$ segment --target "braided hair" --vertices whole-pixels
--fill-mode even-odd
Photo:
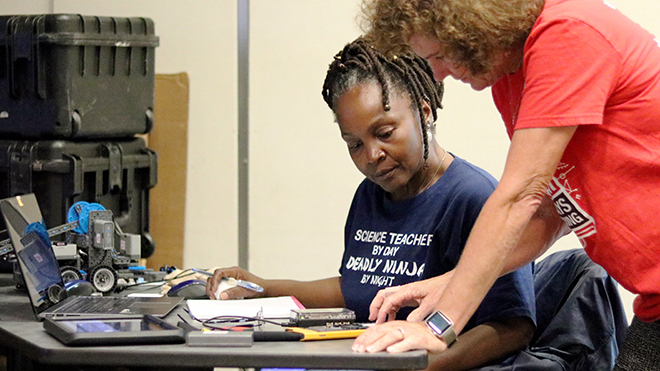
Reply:
[[[376,80],[382,86],[382,102],[385,112],[390,110],[390,95],[391,91],[409,94],[412,105],[419,115],[424,149],[424,160],[428,159],[428,135],[422,117],[424,100],[429,103],[433,117],[433,123],[437,118],[437,109],[442,107],[441,103],[444,91],[443,83],[435,81],[432,71],[426,60],[411,53],[389,58],[379,52],[364,38],[359,38],[344,47],[334,58],[328,69],[323,86],[322,95],[327,105],[335,112],[337,100],[346,92],[358,85]]]

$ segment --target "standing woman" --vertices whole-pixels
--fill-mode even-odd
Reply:
[[[407,286],[395,293],[379,293],[372,306],[372,317],[383,321],[388,314],[413,299],[421,304],[408,320],[420,320],[428,313],[439,310],[452,319],[459,331],[498,275],[539,256],[566,228],[570,228],[580,239],[588,255],[623,286],[637,295],[634,304],[635,318],[615,369],[653,370],[660,362],[660,221],[657,214],[660,209],[660,47],[657,39],[602,0],[371,0],[364,4],[368,30],[376,45],[387,51],[411,50],[429,61],[437,81],[449,76],[469,84],[477,91],[491,86],[495,103],[504,121],[511,142],[502,179],[482,210],[468,241],[463,255],[448,284],[435,280]],[[402,351],[420,345],[420,339],[396,339],[376,327],[355,341],[356,350],[377,342],[376,350],[395,344],[390,350]],[[536,244],[519,244],[521,237],[536,236]],[[439,342],[430,336],[425,342]]]

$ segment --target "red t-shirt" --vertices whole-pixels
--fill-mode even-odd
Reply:
[[[634,304],[635,314],[644,321],[660,321],[660,42],[652,35],[601,0],[548,0],[525,45],[523,68],[518,73],[503,77],[492,88],[495,103],[505,122],[510,137],[516,129],[546,127],[579,126],[564,153],[548,191],[561,217],[580,239],[588,255],[629,291],[638,294]]]

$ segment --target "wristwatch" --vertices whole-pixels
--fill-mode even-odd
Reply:
[[[426,317],[425,322],[427,326],[436,337],[444,341],[447,345],[447,347],[451,346],[456,340],[457,336],[454,330],[453,325],[453,321],[443,313],[441,311],[437,311],[432,313]]]

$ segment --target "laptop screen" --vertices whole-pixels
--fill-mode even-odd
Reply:
[[[49,298],[48,291],[52,288],[58,289],[64,286],[57,260],[45,230],[42,216],[34,193],[0,200],[0,207],[17,259],[34,311],[37,314],[51,307],[53,303]]]

